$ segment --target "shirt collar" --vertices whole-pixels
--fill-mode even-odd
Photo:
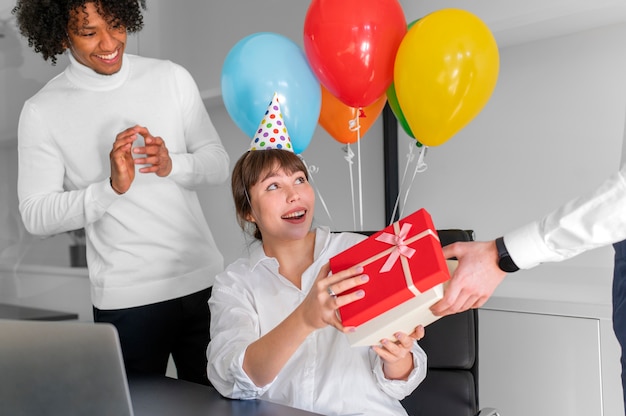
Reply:
[[[278,263],[275,257],[268,257],[265,253],[261,242],[256,240],[251,248],[249,257],[250,263],[250,269],[253,271],[260,263],[267,262],[274,263],[275,267],[278,267]],[[314,261],[324,252],[328,245],[330,240],[330,229],[324,226],[320,226],[315,228],[316,235],[314,253]]]
[[[92,69],[78,62],[71,53],[68,52],[70,63],[66,69],[65,74],[70,81],[81,88],[96,91],[106,91],[115,89],[123,85],[129,77],[131,67],[131,63],[129,59],[129,55],[124,54],[122,58],[122,65],[120,69],[117,73],[110,75],[105,75],[99,74]]]

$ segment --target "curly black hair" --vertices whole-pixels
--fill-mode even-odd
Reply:
[[[143,20],[142,9],[146,10],[146,0],[18,0],[12,12],[16,17],[17,23],[21,34],[28,39],[28,45],[33,48],[36,53],[41,53],[45,61],[50,60],[53,66],[57,61],[57,56],[63,54],[67,45],[67,30],[77,30],[77,27],[70,27],[69,24],[78,25],[72,19],[73,14],[79,8],[85,9],[85,3],[93,3],[100,15],[112,25],[121,25],[130,33],[139,32],[143,27]]]

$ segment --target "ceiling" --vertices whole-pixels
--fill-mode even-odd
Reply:
[[[415,19],[433,11],[448,7],[464,9],[474,13],[487,24],[501,47],[508,46],[571,33],[626,21],[626,0],[471,0],[423,0],[419,2],[412,0],[401,0],[408,19]]]

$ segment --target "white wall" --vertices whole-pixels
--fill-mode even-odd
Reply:
[[[237,41],[250,34],[260,32],[273,32],[282,34],[298,44],[302,45],[302,27],[306,11],[309,3],[304,1],[269,0],[263,1],[238,0],[197,2],[193,2],[193,12],[189,13],[190,8],[181,7],[181,3],[164,0],[154,0],[147,3],[146,25],[140,36],[140,45],[141,53],[148,56],[166,57],[174,61],[184,63],[197,80],[201,90],[219,88],[221,67],[227,53]]]
[[[485,109],[464,129],[443,145],[430,149],[426,159],[430,168],[416,179],[407,204],[407,212],[424,206],[430,210],[439,228],[460,227],[475,229],[478,239],[490,239],[526,222],[537,219],[568,200],[594,188],[619,168],[622,149],[626,101],[626,24],[619,24],[570,35],[505,48],[500,51],[501,68],[497,86]],[[566,261],[570,265],[599,266],[612,265],[613,248],[605,247]],[[409,142],[408,136],[401,132],[400,143]],[[400,161],[406,149],[400,145]]]
[[[0,265],[14,263],[29,251],[34,239],[27,234],[21,222],[17,208],[17,193],[16,189],[17,173],[17,128],[19,115],[24,101],[36,92],[52,77],[61,71],[67,61],[62,57],[55,68],[29,49],[26,41],[18,34],[11,11],[15,3],[13,0],[0,0],[0,33],[4,36],[0,37]],[[53,263],[59,253],[52,250],[54,256],[49,259]],[[70,264],[66,254],[62,260]],[[67,253],[68,238],[63,251]],[[52,252],[48,250],[42,253]]]

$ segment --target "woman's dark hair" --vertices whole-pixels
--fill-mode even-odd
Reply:
[[[18,0],[12,12],[16,16],[17,24],[21,34],[28,40],[28,45],[33,48],[36,53],[41,53],[45,61],[51,60],[52,66],[56,64],[58,55],[62,55],[67,46],[68,39],[67,34],[68,30],[78,30],[78,22],[72,21],[72,17],[79,8],[85,9],[86,3],[93,3],[99,14],[111,25],[121,25],[130,33],[139,32],[143,27],[143,20],[142,9],[146,9],[145,0]]]
[[[300,157],[291,151],[275,149],[269,149],[267,150],[260,150],[250,151],[242,155],[236,163],[233,170],[231,178],[231,188],[236,211],[237,221],[242,230],[246,231],[246,227],[249,223],[247,219],[252,212],[248,190],[261,180],[262,175],[272,170],[284,169],[286,173],[291,174],[301,171],[309,179],[306,165]],[[259,240],[263,240],[259,228],[255,225],[255,229],[252,236]]]

